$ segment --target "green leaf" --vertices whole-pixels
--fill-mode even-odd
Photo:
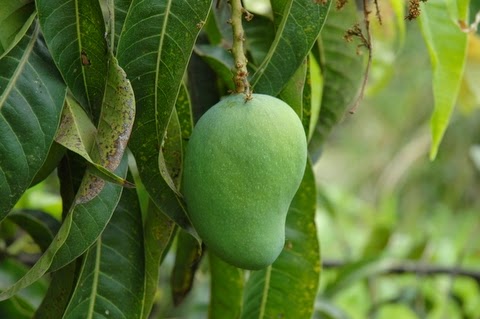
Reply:
[[[256,66],[260,65],[267,55],[274,40],[275,36],[275,29],[273,23],[269,18],[259,15],[255,15],[251,21],[244,22],[243,26],[245,31],[246,37],[245,45],[247,50],[251,57],[251,62]],[[233,68],[233,62],[232,65]]]
[[[18,296],[15,296],[10,299],[0,302],[0,318],[13,319],[31,319],[35,309],[31,304],[29,304],[27,300]]]
[[[184,204],[178,193],[168,185],[161,175],[158,163],[160,150],[182,81],[194,44],[199,32],[198,23],[206,19],[210,6],[210,1],[204,0],[192,2],[184,0],[178,1],[165,0],[161,1],[154,0],[140,1],[134,0],[127,15],[119,41],[117,49],[118,59],[131,80],[138,106],[139,105],[130,143],[131,150],[135,157],[140,176],[149,194],[159,208],[181,226],[186,229],[190,229],[189,222],[184,209]]]
[[[213,26],[207,27],[206,31],[210,33],[208,35],[210,40],[217,40],[218,42],[214,41],[210,41],[212,44],[217,45],[222,44],[226,48],[232,48],[233,38],[231,23],[227,23],[231,17],[231,8],[229,3],[222,1],[216,2],[212,1],[212,6],[211,13],[207,22]],[[213,28],[214,35],[211,34]]]
[[[117,168],[126,148],[133,124],[135,113],[135,107],[133,91],[124,71],[119,67],[116,58],[110,57],[108,76],[102,109],[97,130],[88,117],[74,100],[68,97],[62,116],[62,120],[56,138],[57,142],[86,159],[91,165],[89,171],[105,180],[124,186],[132,187],[134,185],[112,173]],[[94,161],[89,154],[95,154],[97,148],[101,148],[105,154],[103,160],[99,163]]]
[[[30,184],[46,158],[58,125],[65,95],[66,88],[53,64],[46,47],[40,36],[40,26],[35,23],[19,44],[0,60],[0,199],[0,221],[4,218]]]
[[[28,270],[26,266],[17,260],[10,258],[3,258],[0,262],[0,291],[5,289],[26,274]],[[26,289],[18,293],[15,297],[18,297],[14,301],[18,302],[20,307],[25,309],[32,310],[36,308],[40,303],[45,294],[48,284],[46,280],[40,280]],[[4,302],[0,302],[1,305]]]
[[[51,215],[41,211],[27,210],[20,211],[16,211],[8,215],[8,219],[15,223],[29,234],[42,251],[45,251],[51,243],[60,226],[59,221],[53,218]]]
[[[31,285],[40,279],[48,270],[56,253],[64,243],[70,231],[70,227],[72,224],[72,214],[68,214],[51,244],[40,258],[30,270],[13,284],[0,293],[0,301],[8,299],[17,294],[22,289]]]
[[[193,130],[193,124],[192,107],[190,98],[189,93],[184,82],[182,85],[178,96],[177,97],[175,108],[177,112],[178,118],[180,123],[182,140],[188,140]],[[186,143],[182,143],[185,149]]]
[[[161,262],[169,249],[174,237],[176,228],[175,223],[168,217],[164,214],[160,212],[153,202],[150,202],[148,208],[144,229],[145,263],[145,272],[146,278],[144,296],[144,301],[143,314],[141,318],[147,319],[149,315],[154,302],[155,293],[157,289],[159,276],[159,269]]]
[[[392,266],[393,261],[385,258],[370,258],[366,259],[363,259],[357,262],[352,263],[342,267],[334,281],[330,282],[325,288],[322,295],[326,298],[331,298],[345,289],[360,281],[384,272]]]
[[[85,108],[96,124],[99,116],[106,84],[108,63],[108,51],[105,36],[105,25],[99,1],[95,0],[38,0],[36,3],[38,15],[44,37],[55,62],[70,90],[76,99]]]
[[[91,189],[98,187],[99,179],[91,174],[86,173],[82,181],[82,183],[72,205],[52,243],[31,269],[20,279],[14,284],[0,294],[0,301],[7,299],[16,294],[17,292],[33,283],[43,276],[48,270],[55,271],[68,264],[88,249],[96,240],[103,231],[111,216],[120,198],[122,191],[122,187],[108,183],[104,186],[100,193],[93,197],[91,195]],[[118,168],[116,173],[122,176],[126,176],[127,163],[126,156]]]
[[[227,87],[228,89],[233,90],[234,88],[232,68],[234,63],[233,56],[222,47],[218,46],[214,46],[206,44],[199,44],[195,46],[195,53],[203,59],[215,72]]]
[[[244,285],[244,271],[225,262],[211,253],[208,252],[211,278],[210,301],[208,317],[210,319],[239,318],[242,310],[242,300]]]
[[[326,18],[327,13],[330,6],[330,0],[325,6],[315,1],[283,0],[272,1],[272,7],[274,15],[274,23],[276,27],[276,32],[274,40],[267,55],[252,78],[251,83],[257,93],[270,94],[268,95],[277,96],[288,81],[303,62],[314,44],[319,35]]]
[[[159,157],[159,164],[160,172],[163,178],[173,190],[179,191],[182,171],[183,156],[182,137],[180,123],[176,109],[174,107],[169,123],[163,145],[162,145]]]
[[[364,57],[356,53],[356,43],[347,42],[344,38],[344,35],[347,30],[357,23],[357,15],[356,6],[354,1],[349,1],[342,10],[331,9],[323,30],[319,40],[322,59],[320,62],[324,80],[324,84],[321,103],[321,107],[318,120],[309,145],[309,150],[312,155],[314,161],[318,159],[323,145],[334,126],[341,121],[346,111],[351,107],[354,100],[357,95],[363,76],[363,71]]]
[[[113,18],[114,22],[114,25],[110,27],[109,32],[113,32],[114,36],[114,41],[109,44],[114,48],[114,52],[118,44],[118,41],[123,28],[124,23],[127,15],[127,13],[133,0],[109,0],[108,3],[109,5],[113,3],[115,9],[109,8],[110,12],[113,12],[114,16]],[[113,31],[112,28],[113,27]]]
[[[35,4],[33,0],[4,0],[2,3],[2,9],[0,12],[0,59],[4,57],[11,49],[17,45],[19,41],[23,38],[31,25],[36,15],[35,8]]]
[[[447,0],[430,0],[427,5],[421,4],[420,24],[423,36],[429,50],[433,75],[433,79],[434,111],[431,118],[431,125],[432,143],[430,151],[430,160],[435,158],[440,144],[447,127],[456,102],[460,87],[466,59],[467,43],[467,33],[463,32],[457,23],[458,18],[465,16],[465,13],[459,12],[455,20],[449,15]]]
[[[380,256],[387,246],[389,242],[393,232],[392,225],[386,225],[383,223],[377,223],[371,231],[367,242],[363,249],[362,256],[367,257]]]
[[[316,111],[312,109],[313,102],[314,104],[312,93],[312,79],[311,75],[312,71],[311,62],[311,58],[307,56],[306,63],[306,68],[305,83],[303,87],[302,96],[303,103],[302,108],[302,114],[301,118],[305,133],[307,137],[307,142],[310,138],[310,134],[312,123],[312,111]]]
[[[53,318],[61,318],[69,301],[76,278],[76,263],[75,261],[53,273],[48,290],[41,304],[35,312],[34,319]]]
[[[202,256],[202,249],[198,241],[187,232],[180,230],[177,236],[177,244],[175,262],[171,277],[171,285],[174,305],[179,305],[191,290],[195,273]]]
[[[79,278],[63,318],[91,318],[100,317],[123,318],[140,318],[143,310],[143,303],[145,276],[145,265],[142,217],[137,197],[136,191],[132,189],[125,189],[113,216],[99,239],[83,256],[83,262],[79,271]],[[123,240],[118,240],[120,236]]]
[[[313,312],[314,304],[318,286],[321,267],[320,260],[320,251],[315,222],[316,202],[316,187],[311,164],[308,163],[303,180],[292,202],[287,216],[286,229],[286,240],[284,248],[277,260],[270,266],[262,270],[252,272],[246,285],[244,299],[242,318],[310,318]],[[288,302],[284,299],[288,295]]]
[[[278,97],[288,104],[292,109],[296,112],[300,119],[302,119],[303,113],[303,93],[305,86],[308,65],[306,59],[298,69],[280,93]]]
[[[56,142],[87,160],[90,165],[89,171],[93,174],[107,181],[115,183],[124,186],[129,186],[133,185],[126,180],[116,175],[103,166],[93,161],[89,154],[90,150],[94,147],[97,130],[84,111],[73,98],[67,95],[65,106],[62,115],[62,119],[55,138]]]
[[[55,255],[49,270],[54,271],[59,269],[68,264],[82,254],[94,243],[104,230],[110,219],[120,199],[123,189],[121,186],[110,183],[106,183],[95,176],[87,172],[83,179],[75,199],[73,210],[69,213],[73,216],[72,227],[65,242]],[[127,170],[127,156],[125,156],[115,173],[121,177],[125,177]],[[97,191],[101,188],[100,192]]]

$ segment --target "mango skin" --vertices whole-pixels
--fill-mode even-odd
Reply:
[[[284,102],[268,95],[254,94],[252,99],[246,102],[243,93],[227,97],[208,110],[200,119],[194,129],[186,149],[182,186],[190,220],[209,250],[230,264],[245,269],[261,269],[273,263],[283,249],[285,238],[285,221],[289,206],[302,180],[307,160],[307,143],[302,123],[294,111]]]

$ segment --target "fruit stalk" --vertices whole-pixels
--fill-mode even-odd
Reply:
[[[244,40],[245,42],[244,30],[242,24],[243,15],[245,14],[245,20],[250,21],[253,17],[253,15],[243,8],[241,0],[230,0],[231,8],[231,21],[233,33],[233,41],[232,52],[234,59],[234,69],[235,74],[233,78],[234,80],[236,93],[244,93],[246,96],[246,100],[251,100],[251,92],[250,85],[248,81],[248,72],[247,65],[248,61],[245,55],[244,48]]]

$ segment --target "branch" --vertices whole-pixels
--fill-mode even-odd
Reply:
[[[456,266],[447,266],[431,265],[422,263],[408,262],[403,262],[405,263],[394,264],[379,273],[384,275],[395,274],[415,274],[432,276],[435,275],[441,275],[458,276],[469,277],[475,280],[480,284],[480,270],[476,270],[464,268]],[[337,260],[324,260],[322,263],[324,269],[331,269],[340,268],[351,264],[350,262]]]
[[[366,47],[368,52],[368,58],[365,73],[359,94],[349,112],[351,114],[355,113],[360,103],[363,99],[367,83],[372,62],[372,43],[370,27],[370,23],[369,16],[370,12],[368,8],[368,0],[363,0],[363,11],[364,19],[363,19],[366,36],[365,37],[361,31],[361,35],[362,45]],[[377,16],[380,22],[381,20],[380,15],[378,10],[377,12]],[[376,8],[378,9],[378,3],[375,1]]]

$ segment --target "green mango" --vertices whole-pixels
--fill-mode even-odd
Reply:
[[[273,263],[281,252],[285,241],[285,221],[289,206],[302,180],[307,160],[307,141],[302,124],[296,113],[283,101],[267,95],[253,94],[251,100],[246,101],[243,93],[226,97],[207,111],[196,124],[186,149],[183,175],[182,190],[187,206],[188,215],[194,227],[210,251],[232,265],[247,269],[261,269]]]

